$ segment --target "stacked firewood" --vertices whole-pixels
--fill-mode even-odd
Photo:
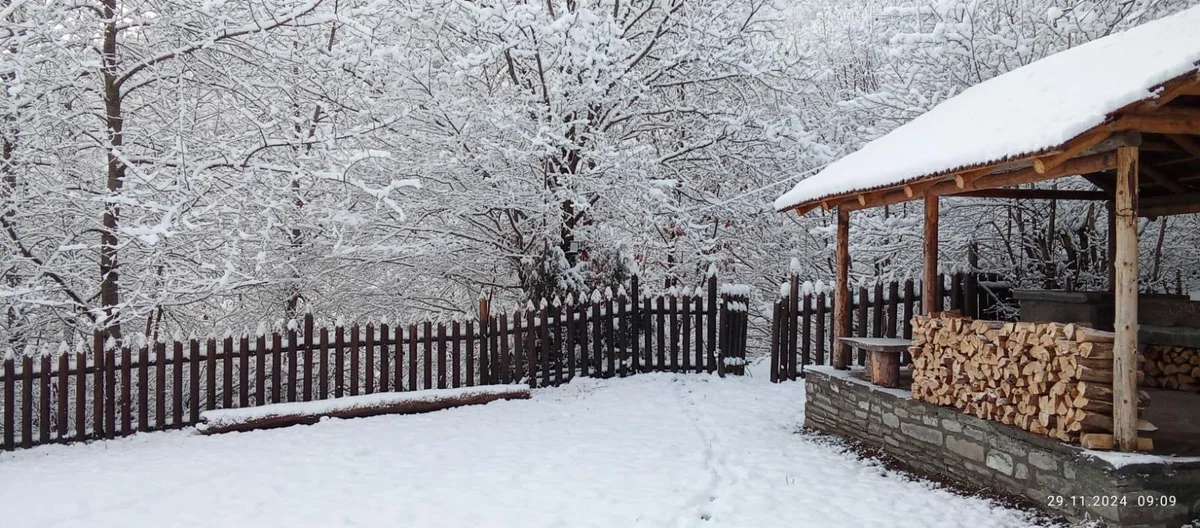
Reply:
[[[1149,346],[1146,351],[1145,368],[1146,374],[1145,385],[1151,387],[1158,387],[1175,390],[1194,391],[1200,389],[1200,350],[1196,349],[1172,346]]]
[[[1091,446],[1102,447],[1105,439],[1111,445],[1113,389],[1113,334],[1073,325],[1022,322],[1010,323],[966,319],[949,312],[931,316],[914,317],[912,348],[913,394],[915,398],[939,405],[952,406],[978,417],[1016,426],[1031,432],[1070,442],[1080,441],[1093,432]],[[1139,406],[1147,404],[1148,395],[1140,393]]]

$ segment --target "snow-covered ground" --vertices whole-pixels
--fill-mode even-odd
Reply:
[[[320,527],[349,526],[412,527],[748,527],[1027,527],[1034,521],[1024,513],[987,500],[956,495],[864,461],[823,439],[796,433],[805,409],[803,383],[770,384],[761,365],[753,366],[754,376],[721,379],[714,376],[655,374],[608,380],[578,380],[565,387],[537,390],[532,400],[500,402],[421,415],[325,421],[317,425],[204,437],[185,431],[147,434],[112,442],[42,448],[0,455],[0,510],[5,528],[67,526],[138,528],[175,526]]]

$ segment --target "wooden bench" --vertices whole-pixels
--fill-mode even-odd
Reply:
[[[871,383],[881,386],[894,388],[899,385],[900,363],[900,355],[911,346],[911,341],[907,339],[891,338],[875,338],[841,337],[838,341],[855,349],[870,351],[870,373]]]

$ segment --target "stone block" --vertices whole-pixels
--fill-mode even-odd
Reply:
[[[1017,463],[1015,467],[1014,473],[1014,477],[1019,480],[1025,480],[1029,478],[1029,471],[1028,467],[1023,463]]]
[[[901,423],[900,427],[903,434],[924,442],[936,445],[941,445],[943,440],[943,433],[937,429],[909,423]]]
[[[957,433],[961,433],[963,431],[963,427],[961,423],[956,420],[944,418],[941,421],[942,428],[949,432]]]
[[[984,462],[986,449],[982,444],[971,441],[967,439],[958,437],[954,435],[947,435],[945,442],[946,448],[962,457],[979,462]]]
[[[987,454],[986,465],[991,468],[1005,475],[1012,476],[1014,469],[1013,457],[1007,453],[995,450]]]
[[[893,413],[883,413],[882,418],[883,423],[887,426],[891,428],[895,428],[899,427],[900,422],[898,416]]]
[[[1048,471],[1053,471],[1057,470],[1058,466],[1057,460],[1052,453],[1040,450],[1031,450],[1028,454],[1028,461],[1036,468]]]

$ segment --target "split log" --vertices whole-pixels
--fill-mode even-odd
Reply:
[[[248,408],[215,410],[202,412],[196,430],[204,435],[302,425],[317,424],[323,417],[346,418],[355,418],[391,414],[411,414],[432,412],[461,406],[485,404],[496,400],[530,399],[529,387],[516,385],[491,385],[452,389],[437,389],[403,393],[380,393],[309,402],[281,403]]]
[[[1081,445],[1086,449],[1103,450],[1112,450],[1114,447],[1114,439],[1112,434],[1102,433],[1090,433],[1081,435],[1080,440]],[[1153,450],[1153,440],[1148,437],[1137,437],[1136,446],[1137,451],[1149,452]]]

